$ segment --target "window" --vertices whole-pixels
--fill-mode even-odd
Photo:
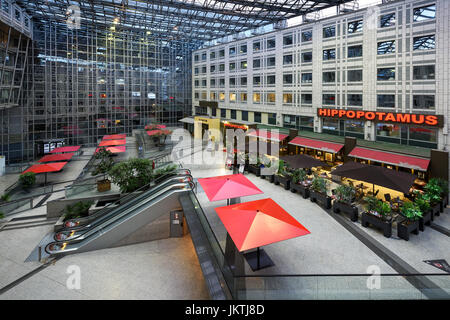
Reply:
[[[283,126],[285,127],[296,128],[297,124],[297,116],[293,115],[283,115]]]
[[[414,8],[413,13],[413,21],[416,22],[432,19],[436,18],[436,7],[434,4],[432,5],[416,8]]]
[[[220,64],[219,67],[219,71],[223,72],[224,70],[225,72],[225,64]]]
[[[336,33],[336,29],[335,26],[331,26],[323,28],[323,38],[326,38],[335,37]]]
[[[363,70],[348,70],[347,75],[347,81],[350,82],[361,82],[363,79]]]
[[[207,85],[207,80],[206,79],[202,79],[201,83],[202,85],[202,87],[206,87]]]
[[[401,136],[401,127],[397,125],[393,124],[379,123],[377,123],[376,132],[377,136],[382,136],[399,139]]]
[[[202,74],[205,74],[207,71],[207,67],[206,66],[202,66]]]
[[[284,74],[283,77],[283,84],[293,84],[293,75],[291,74]]]
[[[210,87],[215,87],[216,85],[216,79],[212,79],[214,78],[210,79]]]
[[[275,85],[275,75],[268,75],[266,79],[266,83],[269,85]]]
[[[301,94],[301,103],[304,104],[312,104],[312,94],[310,93],[306,94]]]
[[[335,94],[323,94],[323,102],[321,102],[325,105],[335,105],[336,100],[335,98]]]
[[[236,93],[229,93],[229,98],[230,102],[236,102]]]
[[[230,118],[232,119],[236,119],[236,110],[232,110],[234,109],[230,110]]]
[[[210,100],[214,101],[217,100],[217,94],[214,92],[210,92]]]
[[[301,76],[301,83],[312,83],[312,73],[302,73]]]
[[[327,50],[323,50],[323,60],[331,60],[335,59],[336,55],[336,50],[334,49],[325,49]]]
[[[194,69],[194,74],[197,75],[199,74],[199,69],[200,68],[196,67]]]
[[[225,99],[225,93],[224,92],[220,92],[219,95],[219,101],[224,101]]]
[[[240,48],[239,53],[242,54],[247,53],[247,44],[244,44],[240,46]]]
[[[272,125],[276,125],[276,118],[277,114],[275,113],[269,113],[268,116],[268,124]]]
[[[362,94],[348,94],[347,97],[347,104],[350,106],[362,106]]]
[[[221,118],[226,118],[226,109],[220,109],[221,111]]]
[[[197,62],[199,61],[199,55],[196,54],[194,57],[194,61]],[[4,2],[3,1],[3,3],[4,3]]]
[[[261,112],[254,112],[254,122],[261,123]]]
[[[293,44],[293,36],[291,35],[286,35],[284,36],[283,37],[283,46],[289,46]]]
[[[336,82],[336,74],[333,70],[333,72],[323,72],[323,82],[326,83]]]
[[[198,100],[199,98],[199,92],[195,92],[194,95],[194,99]]]
[[[229,50],[229,55],[231,56],[236,54],[236,47],[230,47]]]
[[[261,94],[259,93],[253,93],[253,102],[256,103],[260,103],[261,101]]]
[[[304,31],[301,33],[301,37],[303,43],[304,42],[312,41],[312,30],[306,30],[308,31]]]
[[[240,101],[243,102],[247,102],[247,93],[240,93]]]
[[[360,32],[363,30],[363,20],[356,20],[358,21],[353,21],[348,23],[348,27],[347,30],[349,34],[353,33]]]
[[[308,63],[312,62],[312,52],[305,52],[301,54],[303,64],[304,63]]]
[[[275,93],[267,93],[266,97],[267,101],[267,103],[275,103],[276,97]]]
[[[415,140],[429,142],[436,143],[437,141],[437,130],[429,129],[421,127],[409,127],[409,140]]]
[[[283,103],[285,104],[289,104],[293,103],[293,94],[291,93],[284,93],[283,96]]]
[[[259,76],[253,76],[253,85],[261,85],[261,77]]]
[[[219,57],[223,58],[225,55],[225,50],[224,49],[220,49],[219,52]]]
[[[426,36],[413,37],[413,50],[426,50],[435,49],[435,35],[428,35]]]
[[[276,62],[275,57],[268,57],[267,60],[267,65],[268,67],[275,66]]]
[[[240,69],[243,70],[247,69],[247,61],[241,61],[240,64]]]
[[[352,46],[348,47],[348,58],[358,57],[362,57],[363,53],[363,49],[362,45],[355,45],[357,46]]]
[[[300,116],[299,119],[299,127],[304,129],[308,129],[312,131],[313,131],[314,125],[314,117],[310,117]]]
[[[395,11],[394,13],[384,14],[386,15],[381,15],[380,20],[380,28],[390,27],[395,25],[396,21],[396,16]]]
[[[235,86],[236,84],[236,78],[232,77],[230,78],[229,79],[229,85],[231,86]]]
[[[435,65],[426,65],[422,66],[414,66],[413,69],[413,79],[416,80],[434,80],[435,78]]]
[[[392,95],[380,94],[378,95],[377,96],[377,107],[380,108],[395,108],[395,95]]]
[[[435,107],[435,96],[433,95],[413,95],[413,109],[434,109]]]
[[[207,55],[205,51],[204,53],[202,53],[201,57],[202,61],[206,61],[207,57]]]
[[[388,81],[395,80],[395,68],[378,68],[377,73],[377,80],[380,81]]]
[[[291,54],[287,55],[284,55],[283,58],[283,65],[291,65],[293,62],[293,55]]]
[[[259,59],[254,59],[253,62],[253,66],[254,70],[256,68],[260,68],[261,66],[261,60]]]
[[[211,65],[210,68],[210,72],[213,73],[216,71],[216,65]]]
[[[395,53],[395,40],[392,40],[388,41],[378,42],[377,49],[377,54],[380,55],[384,54]]]
[[[259,41],[255,42],[253,42],[253,50],[254,52],[262,50],[261,49],[261,42]]]
[[[323,121],[322,129],[326,131],[325,132],[333,134],[338,134],[338,132],[340,129],[339,120],[337,119],[332,119],[324,118]]]
[[[220,78],[219,81],[219,85],[220,87],[224,87],[225,85],[225,79],[224,78]]]
[[[267,49],[271,49],[275,48],[276,43],[274,38],[272,39],[268,39],[266,43],[266,47]]]
[[[195,80],[194,82],[194,86],[197,87],[199,87],[199,80]]]
[[[241,117],[243,121],[248,121],[248,111],[242,111],[241,113]]]
[[[236,63],[232,62],[233,63],[229,63],[229,70],[231,71],[236,69]]]
[[[9,14],[10,6],[9,7],[9,2],[5,1],[3,1],[1,2],[2,6],[2,10],[7,13]]]
[[[247,77],[241,77],[240,82],[241,86],[247,86]]]
[[[212,108],[211,112],[213,117],[216,117],[217,115],[217,108]]]
[[[346,120],[345,123],[345,131],[347,132],[351,132],[363,134],[364,132],[364,122],[362,121]]]
[[[216,53],[217,52],[213,51],[211,52],[210,53],[210,60],[214,60],[216,57]]]

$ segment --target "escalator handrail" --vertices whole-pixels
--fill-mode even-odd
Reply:
[[[105,229],[113,224],[118,222],[130,214],[134,213],[137,210],[143,206],[147,205],[150,202],[154,201],[165,194],[170,191],[174,192],[178,192],[182,191],[178,188],[173,188],[182,186],[184,187],[189,186],[191,190],[194,186],[194,182],[190,181],[185,183],[180,183],[166,187],[164,190],[162,190],[157,194],[152,197],[147,198],[145,202],[141,202],[137,204],[133,207],[123,211],[119,214],[115,215],[109,219],[108,219],[99,225],[89,230],[85,233],[73,239],[67,240],[55,241],[48,243],[45,247],[45,251],[51,255],[58,253],[48,249],[52,245],[63,245],[64,247],[71,244],[75,244],[85,240],[98,233]]]

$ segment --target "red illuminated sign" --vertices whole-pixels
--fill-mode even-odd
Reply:
[[[317,115],[320,117],[334,118],[353,119],[367,121],[394,123],[429,126],[442,128],[444,125],[444,117],[440,115],[408,114],[404,113],[384,112],[374,111],[352,110],[321,108],[320,108],[317,111]]]
[[[224,126],[227,127],[239,129],[246,130],[248,129],[244,126],[234,124],[228,123],[224,123]]]

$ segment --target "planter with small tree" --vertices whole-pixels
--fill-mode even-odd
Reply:
[[[152,165],[152,161],[148,159],[141,159],[133,158],[126,161],[118,163],[113,166],[109,172],[109,175],[113,183],[119,186],[121,193],[130,193],[147,185],[151,182],[154,177]]]
[[[397,225],[398,237],[407,241],[409,240],[409,233],[413,233],[417,235],[419,232],[419,218],[422,217],[422,213],[419,207],[416,203],[409,201],[404,202],[400,210],[400,214],[406,219],[398,222]]]
[[[441,178],[431,178],[428,182],[428,183],[425,189],[432,190],[431,192],[435,192],[437,195],[438,189],[439,191],[439,195],[441,199],[439,202],[440,204],[440,212],[444,212],[444,208],[448,205],[448,200],[449,186],[447,181]]]
[[[377,228],[382,230],[385,237],[391,237],[392,233],[392,221],[391,208],[389,204],[378,199],[375,197],[371,196],[369,197],[365,197],[364,199],[366,203],[365,208],[361,215],[361,223],[363,227],[368,227],[371,225]]]
[[[275,185],[283,184],[285,190],[289,190],[290,188],[292,174],[288,171],[288,166],[283,160],[279,160],[279,165],[278,170],[274,177],[274,181]]]
[[[358,208],[352,204],[353,200],[355,196],[356,192],[355,188],[349,185],[341,185],[336,188],[335,199],[333,203],[333,213],[345,213],[349,215],[350,219],[354,222],[358,220]]]
[[[425,198],[422,194],[418,193],[417,195],[416,193],[415,203],[419,208],[422,213],[422,216],[418,218],[419,224],[419,229],[420,231],[424,231],[425,227],[425,225],[431,225],[431,221],[433,220],[433,212],[432,212],[430,204],[426,197]]]
[[[315,202],[317,203],[325,209],[330,209],[331,207],[331,197],[327,195],[327,180],[321,177],[315,177],[312,182],[310,189],[310,200],[311,202]]]
[[[28,172],[19,176],[19,182],[22,187],[25,191],[28,191],[36,182],[36,174],[33,172]]]
[[[113,153],[109,151],[105,148],[101,147],[95,155],[95,159],[100,160],[92,173],[92,176],[105,175],[103,179],[97,181],[97,188],[98,192],[105,192],[111,190],[111,182],[108,178],[108,173],[114,165],[112,158]]]
[[[441,186],[437,183],[437,179],[430,179],[430,180],[424,188],[425,192],[423,196],[424,196],[425,199],[429,201],[431,207],[433,218],[432,216],[433,221],[435,216],[439,216],[441,211],[442,194],[442,190]]]
[[[303,169],[298,169],[293,171],[291,182],[291,192],[296,192],[303,196],[304,200],[310,196],[310,183],[306,182],[307,172]]]

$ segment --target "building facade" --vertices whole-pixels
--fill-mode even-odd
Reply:
[[[352,136],[360,139],[444,150],[450,146],[448,139],[448,121],[450,77],[450,2],[445,0],[427,1],[404,0],[392,2],[280,30],[195,51],[193,55],[193,113],[253,122],[270,125],[344,136]],[[317,111],[323,108],[372,112],[376,114],[372,121],[362,117],[323,116]],[[391,114],[397,119],[398,114],[415,115],[416,122],[383,121],[381,114]],[[438,125],[429,125],[422,120],[428,115],[439,115],[442,122]],[[218,102],[218,108],[200,107],[200,101]]]

